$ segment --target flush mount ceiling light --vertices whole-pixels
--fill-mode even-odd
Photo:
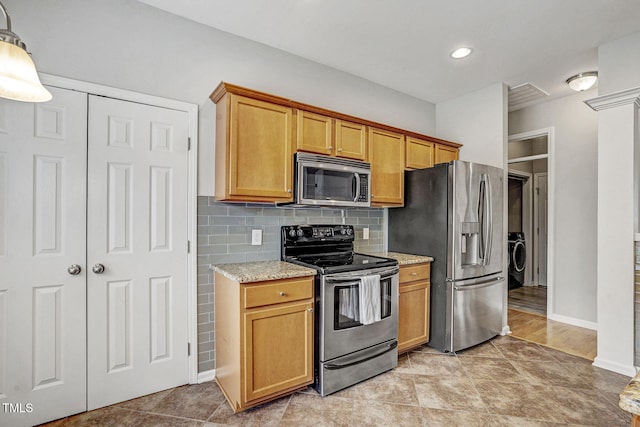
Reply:
[[[43,87],[39,79],[34,63],[26,50],[26,46],[15,33],[11,32],[11,20],[3,4],[0,1],[0,9],[5,18],[6,24],[6,29],[0,29],[0,97],[18,101],[33,102],[42,102],[49,101],[52,97],[49,91]]]
[[[466,57],[471,54],[472,50],[471,48],[465,47],[461,47],[451,52],[450,57],[456,59],[461,59]]]
[[[566,82],[569,86],[569,87],[575,91],[582,91],[590,89],[597,82],[598,76],[598,71],[589,71],[591,72],[586,72],[575,75],[567,79]]]

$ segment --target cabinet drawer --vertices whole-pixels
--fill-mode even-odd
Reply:
[[[430,280],[430,263],[420,264],[401,266],[399,273],[399,280],[400,284],[407,282],[411,282],[419,280]]]
[[[244,308],[248,308],[312,298],[313,296],[313,277],[306,277],[279,281],[267,282],[259,284],[243,286],[244,302]]]

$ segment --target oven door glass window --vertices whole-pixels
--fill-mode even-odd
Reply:
[[[361,283],[358,281],[342,285],[335,286],[334,291],[334,330],[346,329],[359,326],[364,326],[361,322],[360,301],[360,289]],[[380,315],[381,319],[388,318],[391,314],[391,278],[388,278],[380,280]]]
[[[302,182],[303,198],[310,200],[345,201],[354,201],[357,194],[357,184],[356,173],[309,166],[303,167]]]

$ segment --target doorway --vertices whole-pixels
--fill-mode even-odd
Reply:
[[[523,134],[510,137],[508,147],[508,232],[507,236],[509,261],[508,276],[509,289],[508,294],[508,304],[509,308],[547,316],[549,304],[548,291],[548,211],[549,199],[548,195],[549,163],[549,131],[538,134]]]

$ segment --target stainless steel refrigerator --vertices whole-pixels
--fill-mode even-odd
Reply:
[[[430,337],[429,345],[441,351],[454,352],[481,343],[500,333],[502,328],[503,300],[506,286],[503,271],[503,170],[497,167],[455,160],[449,163],[438,164],[431,168],[405,172],[405,207],[389,209],[388,247],[390,251],[432,256],[434,260],[431,267]]]

